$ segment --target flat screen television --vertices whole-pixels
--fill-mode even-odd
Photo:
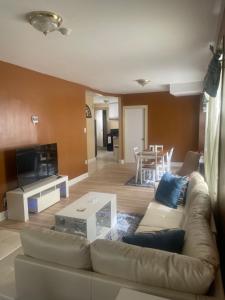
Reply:
[[[57,144],[55,143],[53,144],[49,144],[33,146],[28,148],[18,149],[16,151],[16,159],[17,173],[18,185],[21,187],[30,184],[34,182],[54,175],[58,175],[58,169],[57,148]]]

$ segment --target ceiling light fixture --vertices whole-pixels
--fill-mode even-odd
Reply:
[[[61,25],[63,21],[62,17],[57,14],[53,12],[43,11],[34,11],[27,14],[27,19],[32,26],[36,29],[40,31],[45,35],[46,35],[50,32],[58,31],[64,35],[68,35],[73,31],[69,28],[61,27]]]
[[[146,79],[136,79],[135,81],[140,85],[143,87],[147,84],[150,83],[150,80]]]

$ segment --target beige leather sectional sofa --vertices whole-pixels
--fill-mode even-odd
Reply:
[[[182,255],[159,250],[129,245],[121,242],[105,240],[96,240],[90,245],[86,239],[76,236],[44,229],[26,229],[21,235],[24,254],[17,257],[15,266],[18,300],[92,300],[114,300],[120,288],[125,287],[176,300],[190,300],[223,299],[223,290],[220,277],[218,253],[211,224],[211,206],[206,184],[200,174],[196,172],[191,175],[188,188],[186,205],[175,210],[159,204],[154,201],[150,203],[145,215],[136,231],[146,231],[159,230],[165,228],[185,228],[185,242]]]

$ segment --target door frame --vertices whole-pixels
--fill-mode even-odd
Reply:
[[[125,110],[128,109],[135,109],[140,108],[144,109],[144,114],[145,118],[144,127],[145,145],[146,150],[148,147],[148,105],[126,105],[128,106],[123,106],[123,142],[122,140],[123,146],[123,158],[125,161]]]

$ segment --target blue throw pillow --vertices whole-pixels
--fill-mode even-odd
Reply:
[[[177,208],[178,203],[180,195],[181,192],[183,187],[186,183],[185,177],[177,176],[167,172],[162,177],[160,181],[155,195],[155,199],[159,202],[169,207],[173,208]]]
[[[183,248],[185,231],[181,229],[165,229],[167,230],[163,230],[154,232],[136,233],[138,234],[129,235],[125,236],[122,238],[123,242],[130,244],[139,246],[143,247],[159,249],[162,250],[177,253],[181,253]]]

